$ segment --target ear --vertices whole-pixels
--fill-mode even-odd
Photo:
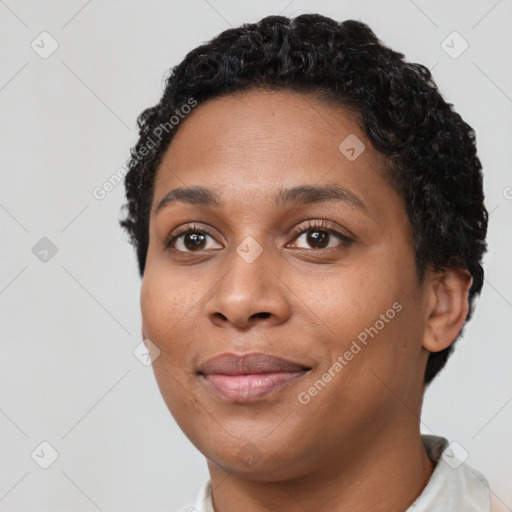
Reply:
[[[426,311],[425,328],[422,346],[430,352],[438,352],[448,347],[456,338],[463,326],[469,310],[468,299],[468,293],[472,283],[472,277],[466,269],[455,269],[451,268],[434,274],[428,278],[427,291],[427,300],[428,306]]]

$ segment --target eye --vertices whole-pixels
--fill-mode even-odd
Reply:
[[[302,248],[317,250],[326,249],[330,249],[334,247],[347,246],[353,243],[353,239],[341,233],[333,228],[325,221],[311,221],[305,226],[301,226],[299,231],[297,231],[298,235],[293,239],[298,241],[302,239],[304,243],[308,244],[313,247],[304,247]],[[331,244],[333,236],[338,239],[338,243]]]
[[[335,247],[345,246],[346,247],[353,243],[353,239],[341,233],[330,226],[328,222],[324,221],[310,221],[306,226],[302,226],[292,234],[294,240],[301,240],[313,247],[304,247],[304,249],[314,250],[331,249]],[[181,230],[176,233],[171,233],[165,243],[165,249],[174,249],[179,252],[185,253],[198,252],[204,250],[222,248],[222,246],[216,247],[208,244],[208,239],[214,240],[213,236],[207,228],[201,228],[193,224],[184,226]],[[333,237],[338,239],[338,243],[333,245]]]
[[[180,252],[196,252],[207,249],[212,249],[212,247],[208,247],[208,238],[214,239],[207,229],[198,227],[195,225],[186,225],[185,228],[177,233],[172,233],[168,238],[165,244],[166,249],[174,248]]]

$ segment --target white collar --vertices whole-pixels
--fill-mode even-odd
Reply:
[[[480,473],[464,462],[460,461],[453,449],[454,444],[450,446],[446,438],[430,435],[422,435],[422,439],[429,456],[436,466],[426,486],[420,495],[406,512],[449,512],[453,511],[462,512],[490,512],[490,494],[488,482]],[[211,496],[211,484],[209,479],[203,486],[197,498],[193,509],[186,509],[196,512],[214,512]]]

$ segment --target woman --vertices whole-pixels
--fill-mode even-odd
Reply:
[[[442,369],[464,327],[483,284],[482,255],[486,251],[487,211],[483,202],[481,163],[476,155],[474,132],[442,98],[425,66],[405,62],[402,55],[384,46],[366,24],[350,20],[342,23],[310,13],[293,19],[274,15],[226,32],[190,52],[169,76],[161,102],[140,114],[140,137],[132,153],[126,184],[128,214],[121,222],[136,247],[141,278],[142,336],[154,358],[153,369],[165,402],[185,434],[207,459],[210,477],[192,510],[224,512],[282,510],[489,511],[489,485],[482,475],[463,462],[468,452],[438,435],[421,435],[419,425],[424,389]]]

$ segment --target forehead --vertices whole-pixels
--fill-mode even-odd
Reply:
[[[360,127],[354,114],[341,105],[319,100],[312,96],[286,91],[250,91],[221,97],[199,105],[181,122],[157,172],[154,191],[153,213],[166,194],[173,189],[194,186],[201,186],[216,189],[220,195],[239,197],[242,189],[245,197],[275,203],[276,191],[300,185],[337,184],[351,190],[367,193],[382,187],[385,158],[373,148]]]

